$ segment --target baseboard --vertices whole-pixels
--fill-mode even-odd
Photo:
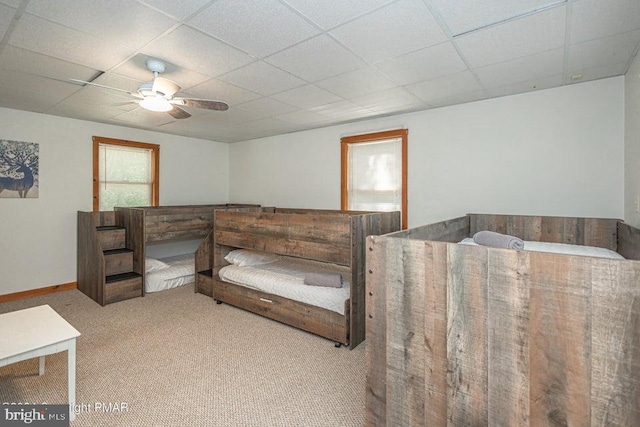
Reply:
[[[57,285],[34,289],[8,294],[0,295],[0,303],[17,300],[30,297],[44,295],[57,292],[69,290],[77,288],[77,281],[68,283]]]

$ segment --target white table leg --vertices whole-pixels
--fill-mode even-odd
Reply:
[[[40,376],[44,374],[45,372],[45,356],[40,356],[39,359],[39,374]]]
[[[69,416],[71,422],[75,419],[75,401],[76,361],[76,340],[75,338],[69,341],[68,356],[68,388],[69,410]]]

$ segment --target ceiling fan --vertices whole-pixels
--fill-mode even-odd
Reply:
[[[166,70],[165,62],[155,59],[147,59],[146,64],[147,68],[153,73],[153,80],[143,83],[135,93],[122,89],[103,85],[91,82],[74,79],[69,80],[86,85],[91,85],[107,89],[120,91],[126,93],[134,98],[131,102],[137,102],[141,107],[150,111],[159,112],[166,112],[176,119],[184,119],[192,116],[190,113],[180,107],[183,106],[222,111],[228,110],[229,106],[225,102],[213,100],[182,97],[176,97],[175,94],[180,91],[181,87],[176,83],[168,79],[158,76]]]

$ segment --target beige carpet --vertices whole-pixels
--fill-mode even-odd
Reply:
[[[364,342],[354,350],[335,348],[332,342],[227,305],[216,305],[211,298],[193,292],[193,285],[101,307],[77,290],[69,291],[0,304],[0,314],[47,303],[82,333],[77,342],[77,403],[82,406],[72,426],[364,426],[365,380],[365,355]],[[46,374],[38,377],[38,360],[33,359],[0,368],[0,402],[67,403],[66,352],[46,357]]]

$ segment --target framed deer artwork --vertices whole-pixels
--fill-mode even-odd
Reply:
[[[38,198],[39,194],[39,144],[35,143],[5,140],[0,140],[0,198]]]

